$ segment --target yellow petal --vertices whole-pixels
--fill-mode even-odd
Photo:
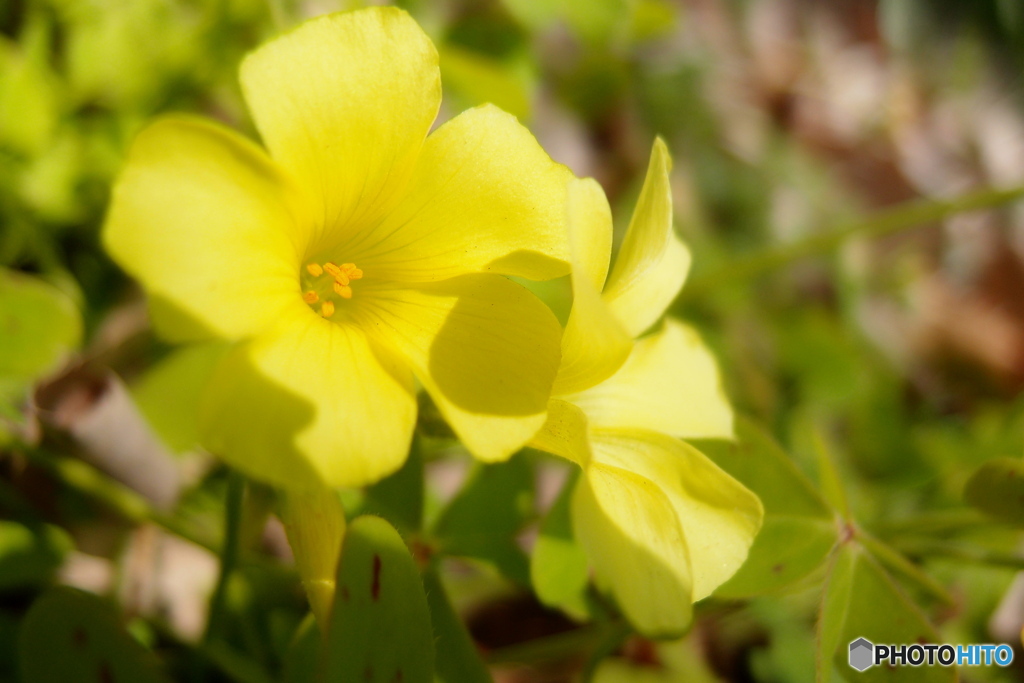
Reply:
[[[669,500],[680,522],[688,551],[694,602],[702,599],[735,573],[745,560],[763,519],[763,509],[759,498],[690,445],[662,434],[637,430],[611,431],[595,430],[592,436],[595,462],[627,470],[655,483]]]
[[[642,428],[684,438],[733,438],[733,412],[724,394],[714,358],[693,329],[669,318],[658,331],[637,341],[628,359],[611,378],[581,393],[564,397],[583,409],[593,426],[610,428]]]
[[[125,270],[143,283],[154,301],[154,315],[160,331],[176,341],[213,336],[237,338],[253,334],[273,321],[281,307],[297,298],[299,257],[306,238],[302,208],[287,183],[257,146],[225,128],[196,119],[174,116],[156,122],[137,135],[114,191],[102,238],[108,251]]]
[[[487,271],[536,279],[554,278],[568,273],[564,228],[565,222],[566,184],[573,175],[564,167],[552,161],[529,132],[510,115],[488,104],[461,114],[432,133],[425,144],[415,174],[402,201],[376,229],[359,234],[340,248],[371,275],[405,281],[436,281],[467,273]]]
[[[326,15],[308,21],[250,54],[241,65],[241,82],[258,129],[274,159],[292,173],[309,194],[318,211],[314,218],[323,235],[306,255],[321,251],[347,236],[378,222],[389,210],[406,185],[439,106],[441,95],[437,53],[427,36],[404,11],[393,8],[374,8]]]
[[[567,230],[573,275],[582,277],[599,293],[604,287],[610,263],[613,232],[612,214],[606,195],[598,182],[591,178],[572,178],[567,187]]]
[[[628,357],[633,344],[631,337],[616,319],[599,294],[607,271],[610,254],[612,231],[611,212],[603,191],[593,179],[572,179],[568,187],[568,211],[567,230],[572,266],[573,305],[562,339],[562,361],[553,391],[556,396],[584,390],[606,379],[619,369]]]
[[[205,447],[250,476],[287,488],[312,488],[320,486],[359,486],[374,482],[398,469],[406,457],[416,417],[415,393],[411,373],[391,355],[376,347],[354,326],[326,321],[300,302],[282,315],[278,326],[255,339],[237,346],[214,372],[201,412]]]
[[[595,464],[587,468],[575,491],[572,508],[574,529],[593,566],[598,586],[613,595],[626,617],[639,632],[650,637],[679,637],[692,619],[691,580],[686,546],[675,510],[659,487],[644,477],[620,468]]]
[[[476,456],[487,461],[503,460],[523,446],[544,423],[550,390],[558,364],[560,327],[550,310],[524,288],[498,275],[468,275],[439,283],[431,283],[403,289],[389,289],[366,281],[352,307],[354,319],[380,343],[388,345],[407,360],[465,446]]]
[[[655,141],[646,178],[631,221],[615,264],[604,291],[604,297],[618,319],[634,338],[655,323],[679,292],[688,272],[691,259],[688,251],[673,231],[671,189],[669,184],[670,156],[664,143],[660,138]]]
[[[557,399],[550,399],[548,406],[548,414],[545,423],[529,443],[530,446],[567,459],[583,467],[587,466],[591,459],[591,452],[586,415],[576,405]]]

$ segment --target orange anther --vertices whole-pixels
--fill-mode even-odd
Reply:
[[[348,275],[344,267],[339,267],[333,263],[329,262],[324,265],[325,270],[339,283],[343,285],[348,285],[350,280]]]
[[[324,318],[329,318],[334,314],[335,310],[335,306],[333,302],[329,301],[325,301],[322,305],[321,309],[321,313]]]
[[[319,298],[318,294],[314,291],[306,291],[302,296],[303,300],[308,304],[312,304],[318,302]]]
[[[307,271],[314,277],[319,277],[323,272],[323,268],[319,265],[315,263],[311,263],[306,266]]]
[[[334,290],[337,294],[343,298],[348,299],[352,298],[353,292],[351,286],[344,285],[339,282],[334,282]]]

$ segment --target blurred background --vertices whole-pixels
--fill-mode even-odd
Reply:
[[[628,221],[656,134],[670,146],[676,223],[694,254],[694,268],[672,312],[698,326],[718,357],[733,404],[774,435],[801,476],[841,517],[884,542],[895,581],[947,642],[1012,642],[1021,661],[1024,588],[1013,581],[1024,562],[1014,509],[993,522],[983,500],[964,500],[964,487],[984,462],[1024,455],[1024,208],[991,188],[1014,191],[1024,185],[1024,5],[1016,0],[412,0],[402,3],[430,34],[440,51],[444,99],[439,123],[470,106],[490,101],[520,117],[557,161],[600,181],[613,204],[619,238]],[[177,680],[191,680],[197,656],[208,680],[298,680],[291,642],[305,611],[268,490],[249,490],[244,561],[232,585],[222,639],[196,654],[218,565],[226,474],[198,449],[190,413],[217,348],[173,349],[152,336],[141,291],[103,254],[98,234],[113,180],[133,135],[156,114],[184,110],[219,119],[255,137],[235,76],[245,52],[305,18],[363,3],[322,0],[0,0],[0,680],[16,680],[19,623],[37,595],[56,582],[113,598],[132,637],[157,652]],[[815,681],[815,631],[827,557],[819,552],[793,580],[736,600],[709,600],[685,640],[663,644],[628,636],[602,651],[601,633],[537,602],[523,577],[524,555],[506,564],[474,549],[452,550],[445,581],[499,681],[564,681],[588,671],[601,681]],[[558,492],[566,470],[526,453],[503,473],[508,514],[488,529],[529,550],[539,520]],[[445,530],[472,523],[469,460],[426,423],[427,518],[446,519]],[[1024,667],[965,671],[965,680],[1020,680]],[[564,282],[538,287],[555,309],[567,306]],[[997,504],[1012,494],[982,487]],[[912,209],[880,214],[910,201]],[[367,497],[353,492],[353,510]]]

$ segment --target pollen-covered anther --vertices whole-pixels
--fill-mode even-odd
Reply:
[[[325,318],[330,318],[334,314],[335,310],[335,306],[333,302],[329,301],[325,301],[322,305],[321,310],[321,315]]]
[[[308,304],[312,304],[318,302],[319,298],[318,294],[314,291],[306,291],[302,296],[303,300]]]
[[[350,280],[355,280],[363,278],[363,271],[356,267],[355,263],[343,263],[341,269]]]
[[[319,277],[323,272],[323,268],[319,264],[315,263],[311,263],[306,266],[307,271],[314,277]]]
[[[343,268],[331,262],[324,263],[324,268],[335,280],[343,285],[349,284],[349,277]]]
[[[343,284],[339,281],[336,281],[333,286],[335,292],[340,296],[345,299],[349,299],[353,296],[353,291],[351,287],[347,285]]]

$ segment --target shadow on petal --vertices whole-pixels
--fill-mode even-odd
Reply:
[[[422,288],[439,295],[458,297],[429,348],[429,371],[436,387],[451,403],[472,413],[503,416],[526,416],[542,414],[545,410],[559,360],[560,327],[550,310],[524,288],[502,277],[489,275],[469,275]]]
[[[645,636],[661,638],[680,637],[692,622],[692,582],[687,547],[675,510],[661,489],[650,480],[619,468],[592,465],[577,485],[572,504],[573,522],[576,533],[594,568],[598,584],[613,596],[632,625]]]
[[[314,421],[315,407],[311,402],[266,376],[257,365],[251,353],[253,343],[240,343],[233,348],[214,372],[200,410],[200,428],[205,447],[232,466],[252,477],[279,486],[295,489],[320,487],[322,479],[297,444],[297,436]]]

